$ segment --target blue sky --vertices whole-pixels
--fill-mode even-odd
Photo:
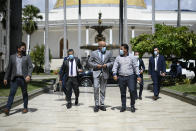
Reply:
[[[155,0],[156,2],[156,10],[176,10],[177,8],[177,1],[179,0]],[[181,9],[193,10],[196,11],[196,0],[181,0]],[[22,0],[23,2],[23,7],[28,4],[32,4],[38,7],[39,9],[40,7],[41,12],[44,12],[45,5],[44,7],[45,0]],[[56,2],[56,0],[49,0],[49,7],[51,10],[54,6]],[[145,0],[146,4],[148,9],[151,9],[151,1],[153,0]]]

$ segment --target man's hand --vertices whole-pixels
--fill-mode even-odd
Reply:
[[[82,69],[78,69],[78,73],[79,71],[80,73],[84,71]]]
[[[102,68],[102,65],[99,65],[98,63],[97,67],[98,69]]]
[[[137,79],[138,84],[139,83],[141,82],[141,78],[139,76]]]
[[[59,84],[62,85],[62,81],[59,81]]]
[[[143,74],[143,70],[142,71],[141,69],[140,74]]]
[[[115,74],[115,76],[113,76],[113,78],[116,82],[118,79],[118,78]]]
[[[104,63],[103,68],[107,68],[107,64],[105,64]]]
[[[153,78],[151,77],[153,76],[149,75],[150,78]]]
[[[4,85],[7,85],[7,80],[4,80]]]
[[[161,73],[161,75],[163,78],[166,74],[165,73]]]
[[[27,83],[30,82],[30,76],[27,76],[25,79],[25,80]]]

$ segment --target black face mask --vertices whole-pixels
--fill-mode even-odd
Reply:
[[[26,56],[26,51],[24,50],[22,50],[21,53],[23,56]]]

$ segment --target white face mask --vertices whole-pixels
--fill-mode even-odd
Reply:
[[[139,56],[134,56],[138,59],[139,59]]]
[[[154,51],[154,54],[155,56],[159,54],[158,53],[157,51]]]
[[[123,56],[124,55],[124,51],[122,50],[120,50],[120,55]]]

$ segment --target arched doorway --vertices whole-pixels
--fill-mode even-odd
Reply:
[[[59,53],[60,58],[63,58],[63,54],[64,44],[64,40],[63,37],[60,41],[60,55]],[[67,42],[66,49],[69,49],[68,44],[68,39]]]

